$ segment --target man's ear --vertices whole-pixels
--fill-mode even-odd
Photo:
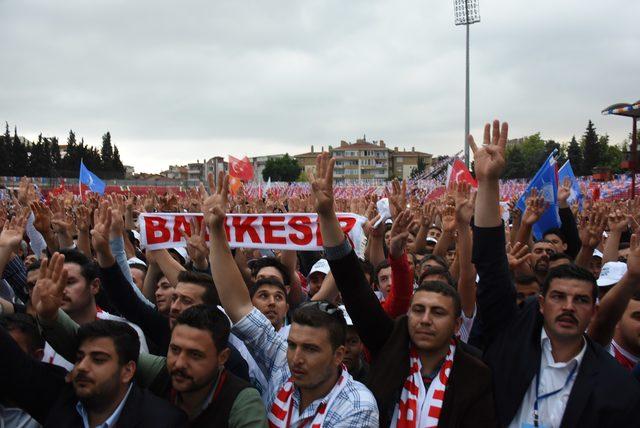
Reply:
[[[338,367],[342,365],[346,350],[345,346],[341,345],[334,351],[333,358],[334,365]]]
[[[231,352],[229,348],[225,348],[225,349],[218,353],[218,364],[219,366],[223,366],[228,360]]]
[[[130,361],[122,367],[121,372],[121,381],[126,384],[130,383],[135,375],[137,366],[135,361]]]
[[[90,290],[92,295],[95,296],[99,292],[100,288],[101,282],[100,278],[95,278],[90,284]]]

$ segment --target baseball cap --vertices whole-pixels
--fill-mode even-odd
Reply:
[[[603,287],[610,286],[619,282],[622,277],[627,271],[627,267],[626,263],[614,261],[605,263],[601,270],[600,276],[597,281],[597,285]]]
[[[144,261],[139,258],[135,257],[131,257],[133,258],[128,259],[128,265],[130,266],[137,265],[141,265],[146,267],[147,265]]]
[[[320,272],[326,275],[330,272],[330,268],[327,260],[325,259],[320,259],[313,265],[309,273],[309,276],[316,272]]]
[[[603,257],[603,253],[600,251],[596,249],[594,249],[592,258],[593,257],[596,257],[602,259]]]
[[[430,243],[437,244],[438,242],[438,240],[436,238],[432,237],[428,237],[427,236],[426,241]]]

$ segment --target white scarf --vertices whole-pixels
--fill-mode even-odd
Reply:
[[[394,411],[391,426],[397,428],[424,428],[437,427],[448,381],[451,373],[456,347],[455,341],[451,340],[448,352],[438,374],[433,380],[426,391],[421,372],[421,363],[414,346],[410,351],[410,371],[403,387],[400,399]]]
[[[293,399],[294,385],[291,378],[280,388],[275,397],[268,415],[269,428],[287,428],[291,426],[290,422],[294,413],[299,410],[293,406]],[[329,408],[351,378],[351,376],[343,365],[341,375],[331,391],[322,400],[314,416],[305,420],[298,421],[300,427],[309,426],[312,428],[321,428]]]

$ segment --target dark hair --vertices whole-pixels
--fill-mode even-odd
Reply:
[[[148,270],[147,266],[144,265],[139,263],[131,263],[133,264],[129,264],[129,268],[132,269],[134,268],[142,271],[146,274]]]
[[[545,239],[539,239],[541,240],[536,240],[533,245],[535,246],[535,244],[540,243],[554,244],[549,240]]]
[[[104,338],[108,338],[112,339],[117,353],[120,365],[124,365],[131,361],[137,362],[140,350],[140,343],[139,338],[135,330],[130,325],[125,322],[110,320],[97,320],[83,325],[78,329],[76,338],[78,349],[81,344],[90,339]]]
[[[590,283],[592,286],[592,292],[593,304],[595,305],[598,294],[598,286],[595,278],[592,273],[588,270],[574,264],[566,264],[550,269],[541,287],[541,293],[545,298],[553,279],[572,279],[584,281]]]
[[[549,257],[549,262],[556,261],[564,259],[568,260],[571,262],[573,261],[569,255],[565,253],[555,253],[550,256]]]
[[[419,279],[419,284],[423,284],[425,276],[434,275],[439,275],[444,276],[447,280],[448,285],[455,287],[455,283],[448,269],[439,266],[437,267],[427,267],[422,273]],[[432,282],[431,280],[426,282]]]
[[[563,231],[559,228],[551,228],[544,232],[543,237],[546,241],[547,234],[548,235],[552,234],[557,236],[561,239],[563,243],[567,242],[566,236]]]
[[[215,284],[211,276],[203,273],[194,272],[185,270],[180,272],[177,277],[178,282],[188,283],[197,285],[205,289],[202,299],[205,305],[216,306],[221,305]]]
[[[379,285],[378,279],[378,275],[381,270],[391,267],[389,262],[388,259],[384,259],[376,266],[374,275],[373,279],[375,284]]]
[[[444,257],[437,255],[431,254],[427,254],[420,262],[421,266],[422,265],[428,261],[433,260],[441,266],[446,269],[448,269],[449,265],[447,261]]]
[[[454,312],[456,317],[460,317],[462,311],[461,306],[461,302],[460,297],[458,292],[455,288],[448,284],[444,282],[440,281],[425,281],[415,290],[414,295],[421,291],[428,292],[432,292],[440,294],[451,298],[453,302],[454,306]]]
[[[291,284],[291,279],[287,267],[275,257],[263,257],[259,259],[255,259],[252,263],[251,270],[251,275],[255,278],[260,270],[266,267],[274,267],[279,271],[283,278],[284,285],[288,285]]]
[[[173,328],[179,325],[184,325],[201,330],[207,330],[211,336],[217,351],[220,352],[227,348],[230,331],[230,323],[227,317],[221,310],[214,306],[206,305],[195,305],[185,310],[177,317]]]
[[[369,275],[372,280],[374,277],[374,270],[373,266],[370,261],[366,260],[359,259],[359,263],[361,268],[364,273]]]
[[[41,266],[41,264],[40,260],[35,260],[30,266],[26,268],[26,272],[28,273],[35,270],[39,270]]]
[[[99,271],[97,264],[90,259],[85,255],[79,251],[75,249],[63,249],[58,252],[66,257],[65,258],[64,263],[73,263],[78,264],[81,268],[81,274],[87,282],[87,285],[91,284],[98,276]]]
[[[334,351],[340,346],[344,345],[346,341],[346,323],[342,311],[337,307],[331,303],[326,301],[312,301],[302,304],[299,308],[295,310],[292,316],[292,323],[318,328],[324,328],[328,330],[330,342]]]
[[[250,289],[250,297],[253,298],[255,294],[261,287],[265,286],[274,286],[280,289],[284,294],[286,299],[288,300],[288,297],[286,287],[278,279],[270,277],[264,277],[266,278],[261,278],[256,281],[254,285]]]
[[[442,232],[442,228],[441,227],[436,225],[437,224],[434,224],[430,225],[427,229],[427,231],[432,229],[436,229],[440,231],[441,232]]]
[[[536,276],[532,275],[528,275],[524,274],[526,275],[519,275],[515,277],[514,282],[517,284],[527,285],[535,283],[539,285],[540,287],[540,284]]]
[[[19,313],[10,314],[0,317],[0,325],[4,327],[7,331],[18,330],[28,338],[28,350],[30,354],[37,350],[45,347],[45,341],[40,332],[35,319],[31,315]]]

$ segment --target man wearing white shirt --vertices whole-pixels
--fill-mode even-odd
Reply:
[[[516,290],[511,281],[506,252],[505,232],[500,215],[499,194],[499,179],[504,169],[508,124],[495,121],[492,132],[490,124],[485,125],[484,144],[479,148],[470,136],[469,142],[474,154],[475,170],[478,183],[473,230],[473,260],[479,276],[477,293],[478,313],[482,320],[482,336],[485,349],[483,358],[492,370],[496,406],[500,426],[520,427],[619,427],[636,426],[640,417],[640,386],[605,350],[584,333],[597,312],[597,284],[592,274],[585,269],[572,265],[559,266],[551,270],[543,282],[539,298],[526,301],[521,309],[516,305]]]

